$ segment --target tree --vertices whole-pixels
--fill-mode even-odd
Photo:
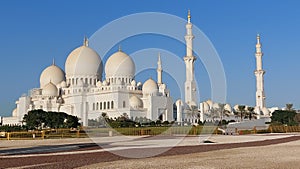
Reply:
[[[195,118],[196,119],[197,119],[198,122],[200,119],[200,113],[198,113],[198,107],[194,105],[191,105],[187,111],[187,115],[191,120],[192,118],[193,123]]]
[[[210,119],[211,117],[214,122],[216,117],[217,118],[220,117],[220,113],[219,108],[214,108],[212,107],[209,111],[208,117],[209,115]]]
[[[255,108],[253,107],[248,107],[247,110],[247,115],[249,118],[250,121],[252,118],[256,118],[256,115],[254,111]]]
[[[293,104],[289,103],[287,103],[286,106],[286,110],[288,111],[292,111],[293,109]]]
[[[294,121],[298,123],[299,125],[300,123],[300,113],[297,113],[294,118]]]
[[[243,121],[243,118],[245,114],[245,110],[246,106],[244,105],[238,105],[238,110],[239,111],[235,112],[235,116],[236,114],[239,118],[240,116],[241,121]]]
[[[67,113],[59,112],[47,112],[40,109],[38,110],[34,110],[30,111],[26,114],[25,114],[23,118],[23,122],[25,122],[28,129],[34,129],[53,128],[76,128],[80,125],[78,121],[79,121],[78,117],[66,114]]]
[[[295,111],[279,110],[275,110],[277,111],[274,111],[271,117],[271,123],[274,124],[279,124],[277,123],[291,126],[295,125],[298,125],[298,123],[299,122],[295,121],[295,118],[297,114]]]
[[[220,124],[222,125],[224,115],[228,117],[230,114],[230,112],[229,111],[225,109],[225,105],[227,104],[219,103],[218,106],[219,104],[220,118]]]

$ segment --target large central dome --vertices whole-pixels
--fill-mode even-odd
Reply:
[[[106,78],[117,77],[126,77],[133,78],[135,74],[135,65],[132,59],[125,53],[120,50],[119,51],[110,56],[106,63],[105,68]]]
[[[77,48],[70,53],[66,61],[65,65],[65,69],[67,78],[69,77],[78,76],[99,76],[99,78],[101,78],[102,72],[102,67],[101,60],[98,54],[92,49],[88,47],[87,40],[85,40],[85,42],[83,46]]]

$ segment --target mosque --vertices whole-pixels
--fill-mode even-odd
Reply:
[[[118,117],[126,113],[129,118],[134,119],[138,117],[146,118],[151,120],[174,121],[181,123],[187,122],[196,123],[200,121],[204,122],[211,109],[218,108],[218,104],[211,101],[202,102],[198,106],[197,97],[197,91],[194,73],[194,63],[196,58],[193,54],[193,42],[194,36],[192,32],[192,26],[190,12],[188,12],[185,40],[186,42],[186,56],[183,57],[186,67],[185,96],[185,100],[178,100],[175,102],[176,106],[176,117],[173,117],[173,102],[166,84],[162,80],[162,62],[159,54],[157,65],[157,82],[150,78],[143,83],[138,82],[134,79],[135,75],[135,64],[131,57],[120,49],[109,57],[106,62],[104,68],[106,77],[102,77],[103,69],[103,63],[96,51],[89,47],[89,43],[87,38],[84,39],[83,45],[73,50],[68,56],[65,63],[65,71],[53,63],[43,71],[40,76],[40,87],[31,90],[28,96],[21,96],[16,102],[16,107],[12,113],[12,117],[4,117],[1,124],[21,124],[23,117],[28,111],[38,109],[43,109],[44,111],[63,112],[79,117],[83,126],[88,126],[88,119],[97,119],[104,113],[113,118]],[[268,115],[269,112],[265,106],[265,98],[263,86],[263,76],[265,72],[262,68],[262,55],[260,41],[257,37],[256,54],[257,68],[255,72],[257,81],[256,104],[256,110],[257,114],[261,114]],[[226,104],[225,109],[232,113],[232,109],[230,105]],[[196,112],[200,112],[199,117]]]

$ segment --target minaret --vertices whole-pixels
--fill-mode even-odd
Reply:
[[[162,73],[163,69],[162,71],[162,65],[161,61],[160,52],[158,55],[157,70],[157,84],[160,85],[162,84]]]
[[[255,73],[256,79],[256,107],[260,109],[261,111],[265,106],[265,102],[264,85],[264,77],[265,72],[262,67],[262,58],[263,54],[261,48],[260,37],[259,33],[257,36],[256,53],[255,52],[256,60],[256,69],[254,73]]]
[[[197,57],[193,56],[193,41],[194,37],[192,33],[192,28],[190,11],[188,11],[188,15],[187,19],[185,40],[186,40],[186,56],[184,57],[184,61],[186,65],[186,72],[185,91],[185,101],[189,106],[193,105],[195,106],[197,105],[196,92],[196,85],[194,77],[194,63]]]

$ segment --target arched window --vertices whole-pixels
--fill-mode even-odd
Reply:
[[[102,110],[102,102],[100,102],[100,110]]]
[[[127,107],[126,106],[126,104],[124,100],[123,102],[123,108]]]
[[[103,108],[105,111],[106,107],[106,102],[104,102],[103,104]]]
[[[72,77],[72,85],[74,85],[74,79]]]
[[[88,82],[88,78],[85,78],[85,84],[89,83]]]
[[[107,102],[107,109],[110,109],[110,104],[111,103]]]
[[[114,109],[114,103],[115,102],[111,101],[111,109]]]
[[[97,102],[96,107],[97,111],[99,108],[99,103]]]
[[[93,110],[95,110],[95,103],[93,103]]]
[[[78,83],[78,78],[76,78],[76,86]]]
[[[90,84],[92,84],[92,78],[90,78]]]

